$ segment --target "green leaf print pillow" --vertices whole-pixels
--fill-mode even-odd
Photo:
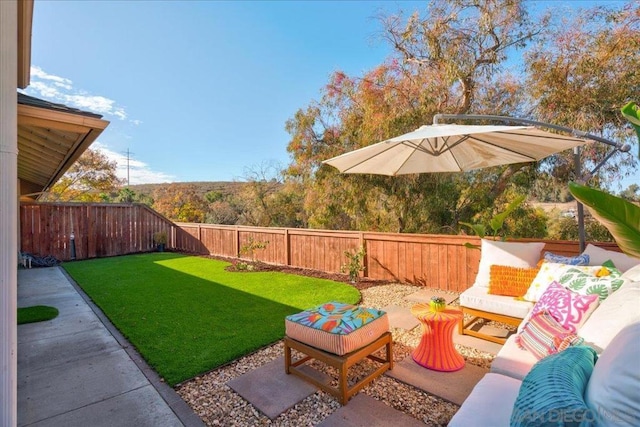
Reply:
[[[581,295],[588,295],[595,294],[599,296],[600,302],[604,301],[611,294],[622,286],[624,279],[620,278],[621,272],[616,268],[610,267],[603,267],[594,276],[573,268],[568,269],[560,278],[559,282],[565,287]]]

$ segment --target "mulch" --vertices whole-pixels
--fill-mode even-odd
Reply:
[[[249,261],[245,259],[232,258],[210,255],[201,255],[204,257],[228,262],[232,263],[225,270],[245,274],[250,274],[254,272],[274,271],[330,280],[349,284],[360,290],[367,289],[373,287],[396,283],[395,281],[370,279],[366,277],[359,278],[356,283],[352,283],[347,274],[337,273],[332,273],[309,269],[282,265],[269,264],[258,261]],[[248,264],[252,266],[251,271],[244,269],[240,269],[236,268],[236,264],[240,262]]]

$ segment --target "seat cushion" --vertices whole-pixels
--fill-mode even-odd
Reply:
[[[460,294],[460,305],[466,307],[479,310],[519,318],[524,318],[533,306],[532,302],[516,300],[514,297],[495,295],[488,294],[488,288],[473,286]]]
[[[508,376],[521,381],[529,372],[533,366],[538,360],[533,354],[526,350],[519,347],[516,343],[516,335],[512,335],[507,340],[496,356],[491,365],[490,369],[492,373],[500,374]]]
[[[578,334],[585,339],[585,343],[593,347],[599,352],[601,352],[608,347],[611,340],[626,326],[640,320],[640,282],[626,282],[617,290],[600,304],[597,308],[586,321],[582,327],[578,329]]]
[[[285,320],[286,335],[291,338],[317,348],[339,355],[347,354],[368,344],[380,337],[384,333],[389,331],[389,323],[387,314],[383,311],[335,302],[329,302],[293,315],[287,316]]]
[[[608,260],[611,260],[618,269],[623,273],[629,269],[640,264],[640,258],[635,258],[621,252],[606,250],[589,243],[582,254],[588,254],[590,258],[589,265],[596,266],[601,265]]]
[[[640,426],[640,321],[627,326],[617,334],[599,358],[585,392],[585,401],[597,418],[597,426]]]
[[[450,427],[487,426],[509,426],[511,413],[522,382],[510,377],[488,372],[476,385],[461,407],[448,424]]]

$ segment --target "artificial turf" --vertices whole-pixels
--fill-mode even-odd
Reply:
[[[18,325],[23,324],[39,322],[50,320],[58,316],[59,312],[57,308],[48,306],[36,305],[37,306],[23,307],[17,309],[17,321]]]
[[[357,303],[360,298],[358,290],[344,283],[277,272],[229,272],[224,269],[230,263],[201,257],[167,253],[152,253],[65,263],[63,267],[137,349],[147,361],[171,386],[240,357],[284,337],[284,317],[327,301]]]

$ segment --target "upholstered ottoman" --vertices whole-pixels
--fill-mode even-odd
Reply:
[[[355,394],[373,380],[387,370],[393,368],[392,343],[387,314],[383,311],[334,302],[329,302],[305,311],[286,317],[285,322],[286,335],[284,340],[286,373],[298,376],[337,397],[343,405]],[[337,387],[331,387],[297,368],[313,358],[337,369],[339,377]],[[348,369],[365,358],[381,363],[379,367],[349,388]],[[292,360],[292,348],[305,355],[299,360]],[[381,358],[372,354],[382,348],[386,347],[386,358]]]

